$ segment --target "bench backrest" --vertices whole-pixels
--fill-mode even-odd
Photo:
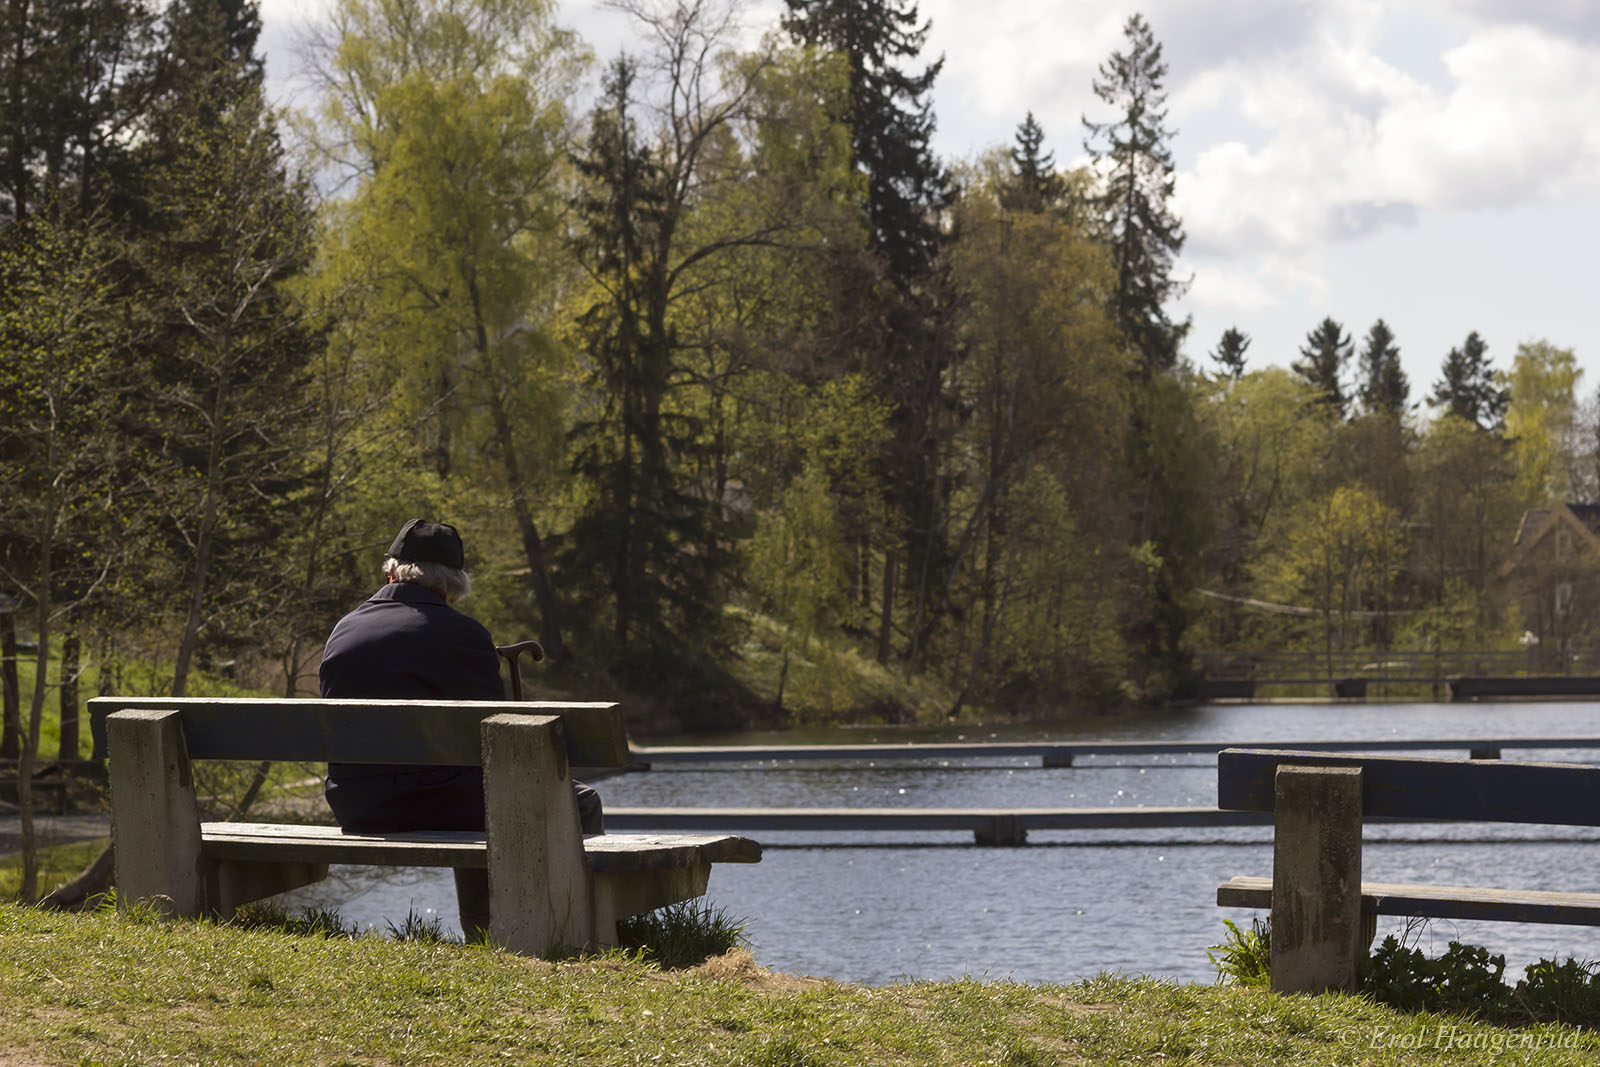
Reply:
[[[178,710],[181,716],[188,755],[197,759],[460,765],[479,765],[482,760],[481,720],[500,713],[561,716],[569,765],[595,767],[621,767],[630,761],[621,708],[612,702],[499,702],[332,700],[309,698],[154,698],[101,697],[89,701],[95,757],[106,757],[106,716],[124,709]]]
[[[1218,807],[1224,810],[1273,811],[1276,773],[1279,764],[1363,768],[1363,815],[1374,817],[1600,826],[1600,767],[1571,764],[1342,755],[1286,750],[1225,749],[1218,755]]]

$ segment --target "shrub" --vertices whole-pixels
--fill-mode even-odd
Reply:
[[[730,918],[722,907],[704,901],[690,900],[618,922],[618,937],[622,948],[639,952],[662,967],[670,969],[694,966],[746,943],[747,920]]]
[[[1258,917],[1253,917],[1250,931],[1246,932],[1231,920],[1223,919],[1227,934],[1222,944],[1210,946],[1207,951],[1208,958],[1217,971],[1219,982],[1229,980],[1246,987],[1268,987],[1270,980],[1270,925]]]

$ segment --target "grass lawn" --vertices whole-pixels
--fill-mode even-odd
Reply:
[[[1032,1065],[1121,1063],[1242,1065],[1594,1063],[1600,1056],[1600,1039],[1569,1027],[1496,1028],[1449,1016],[1403,1015],[1354,997],[1276,997],[1261,991],[1103,976],[1073,985],[1043,986],[967,981],[864,987],[767,973],[740,950],[689,970],[668,971],[619,955],[553,964],[465,946],[306,936],[185,921],[167,922],[105,914],[65,915],[0,904],[0,1064],[450,1064],[743,1064],[788,1067],[873,1064]]]

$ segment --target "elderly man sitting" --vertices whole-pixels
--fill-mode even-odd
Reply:
[[[461,537],[452,525],[412,519],[398,533],[382,566],[388,583],[336,624],[326,643],[320,671],[321,694],[324,698],[506,700],[496,648],[486,628],[452,606],[471,592]],[[485,830],[482,768],[330,763],[325,788],[328,803],[342,828],[360,832],[423,830]],[[490,923],[487,871],[461,868],[454,871],[462,931],[468,939],[484,936]],[[575,781],[583,833],[603,833],[602,806],[597,792]]]

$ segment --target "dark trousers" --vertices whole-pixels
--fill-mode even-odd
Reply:
[[[329,776],[325,788],[328,803],[341,827],[354,832],[376,833],[433,830],[458,830],[483,832],[486,824],[482,768],[435,767],[398,770],[393,773]],[[455,868],[454,872],[458,901],[458,911],[463,934],[469,941],[486,937],[489,925],[489,891],[487,870],[480,868]],[[582,832],[586,835],[603,834],[603,806],[599,794],[587,784],[572,781]]]

